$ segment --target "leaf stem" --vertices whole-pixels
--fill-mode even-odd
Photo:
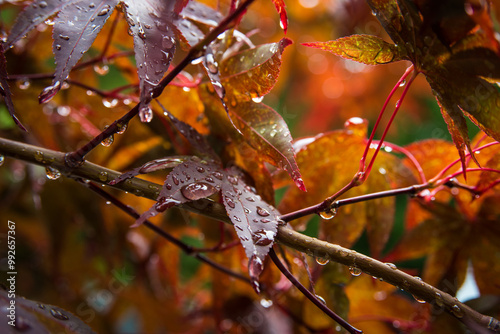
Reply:
[[[322,311],[348,331],[350,333],[355,334],[359,334],[363,332],[355,328],[343,319],[330,309],[312,293],[295,278],[282,263],[272,248],[269,253],[270,258],[273,262],[278,268],[290,281],[294,285],[312,302]]]

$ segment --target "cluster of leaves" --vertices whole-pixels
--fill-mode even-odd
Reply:
[[[288,37],[256,46],[233,26],[204,48],[192,63],[200,66],[187,69],[159,94],[159,89],[179,47],[186,52],[222,21],[223,12],[195,1],[36,1],[20,12],[0,50],[0,92],[12,117],[26,119],[27,139],[58,150],[72,150],[99,133],[112,116],[101,101],[118,111],[129,110],[127,99],[139,103],[143,124],[132,121],[126,136],[111,137],[102,142],[110,148],[93,150],[92,160],[113,169],[130,170],[114,181],[101,174],[99,180],[112,186],[140,175],[163,185],[154,204],[127,194],[116,195],[144,212],[132,226],[137,227],[152,220],[184,243],[192,243],[216,262],[236,272],[246,272],[241,263],[247,263],[253,289],[265,295],[258,305],[249,286],[207,267],[199,267],[175,247],[140,228],[130,229],[127,219],[68,181],[40,184],[41,175],[30,171],[25,182],[32,187],[16,186],[10,200],[9,219],[27,223],[18,230],[28,257],[38,254],[39,261],[25,259],[43,279],[59,282],[46,293],[38,292],[33,296],[53,299],[77,312],[84,322],[93,322],[96,309],[100,319],[91,326],[105,330],[168,331],[201,331],[208,326],[225,330],[269,331],[293,326],[278,319],[286,315],[298,328],[313,331],[334,328],[335,324],[282,281],[276,267],[264,266],[281,222],[281,215],[319,204],[351,181],[367,144],[368,122],[358,117],[348,118],[344,128],[293,141],[288,125],[277,111],[261,101],[274,89],[283,68],[282,55],[293,42]],[[467,1],[463,8],[450,1],[438,5],[423,1],[367,1],[395,44],[371,35],[357,35],[306,45],[369,65],[411,60],[415,73],[423,73],[431,85],[460,156],[463,170],[470,168],[471,157],[486,170],[468,175],[467,186],[447,140],[429,140],[400,147],[390,144],[378,156],[368,180],[337,199],[341,200],[428,182],[428,190],[418,193],[407,205],[404,236],[393,250],[387,253],[394,227],[398,201],[392,196],[359,201],[322,216],[320,228],[309,216],[294,220],[290,225],[327,241],[347,247],[358,247],[366,234],[368,252],[375,258],[398,262],[426,257],[422,275],[428,283],[454,291],[462,284],[471,263],[481,295],[500,293],[498,257],[498,173],[500,160],[494,146],[480,147],[494,142],[480,134],[470,143],[463,113],[492,138],[499,140],[499,121],[493,109],[500,97],[492,80],[497,79],[498,49],[488,9]],[[291,271],[303,282],[310,281],[313,290],[335,311],[361,328],[370,328],[382,333],[395,328],[409,332],[446,330],[453,333],[462,330],[449,318],[438,316],[385,284],[366,277],[352,278],[360,273],[323,260],[320,254],[311,253],[317,263],[285,249]],[[52,39],[55,67],[52,82],[38,97],[44,108],[31,101],[43,85],[33,81],[31,87],[8,87],[9,48],[15,49],[24,36],[48,19],[53,21],[52,35],[39,43]],[[111,66],[121,72],[124,89],[114,86],[110,93],[100,88],[89,64],[106,60],[109,53],[132,49],[136,66],[118,57]],[[167,209],[186,204],[207,205],[202,199],[222,203],[234,228],[229,229],[208,218]],[[6,186],[24,167],[9,161],[9,174],[1,180]],[[286,33],[287,17],[283,0],[273,0]],[[31,188],[35,194],[35,210],[23,188]],[[37,287],[33,282],[22,282],[24,292]],[[115,268],[128,268],[132,274],[119,276]],[[117,7],[115,23],[104,25]],[[34,50],[19,48],[35,60]],[[164,168],[170,171],[162,177],[154,174]],[[275,206],[275,192],[278,188],[282,196]],[[226,12],[234,12],[236,1],[232,1]],[[257,324],[251,322],[256,315],[264,319]],[[90,97],[80,93],[82,87],[91,92]],[[460,15],[447,17],[449,8]],[[368,159],[374,155],[376,149],[368,149]],[[150,103],[157,93],[160,104]],[[46,226],[35,216],[39,211]],[[14,136],[12,127],[5,136]],[[26,206],[33,215],[26,217]],[[23,113],[14,114],[14,106]]]

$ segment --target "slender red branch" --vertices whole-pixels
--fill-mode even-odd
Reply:
[[[288,270],[283,264],[278,257],[274,251],[274,249],[270,249],[269,255],[273,262],[278,268],[290,281],[294,285],[312,302],[322,311],[348,331],[349,333],[356,334],[361,334],[362,332],[351,325],[343,319],[330,309],[321,301],[297,280]]]

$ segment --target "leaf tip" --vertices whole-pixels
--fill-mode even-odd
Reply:
[[[250,258],[249,263],[249,273],[251,278],[252,286],[257,293],[258,294],[260,294],[260,285],[258,279],[258,278],[263,270],[263,260],[256,255],[254,255]]]
[[[39,103],[42,104],[49,102],[57,93],[60,89],[61,85],[61,81],[56,81],[53,85],[46,87],[40,94],[38,98],[39,99]]]

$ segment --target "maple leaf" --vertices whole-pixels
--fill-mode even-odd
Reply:
[[[186,6],[187,1],[183,0],[159,1],[121,0],[74,0],[70,1],[54,0],[37,0],[23,10],[18,17],[5,43],[5,49],[12,47],[15,42],[24,36],[38,24],[55,14],[53,37],[53,51],[55,56],[56,68],[52,84],[44,89],[39,98],[41,103],[49,101],[60,89],[72,69],[90,47],[104,24],[118,4],[122,3],[134,42],[134,49],[140,84],[141,96],[141,104],[140,115],[142,121],[150,121],[152,113],[148,105],[152,97],[152,90],[159,82],[168,68],[174,54],[177,39],[187,36],[192,36],[195,30],[189,20],[194,20],[203,24],[212,25],[220,20],[220,14],[214,15],[210,19],[206,18],[207,13],[212,15],[215,11],[204,5],[194,2]],[[198,40],[204,35],[200,32],[196,36]]]
[[[280,214],[275,208],[268,204],[247,185],[243,182],[241,173],[237,168],[233,167],[226,170],[226,177],[221,187],[224,205],[239,237],[249,260],[249,271],[255,291],[259,292],[258,278],[264,267],[264,260],[272,246],[277,232],[277,228]]]

